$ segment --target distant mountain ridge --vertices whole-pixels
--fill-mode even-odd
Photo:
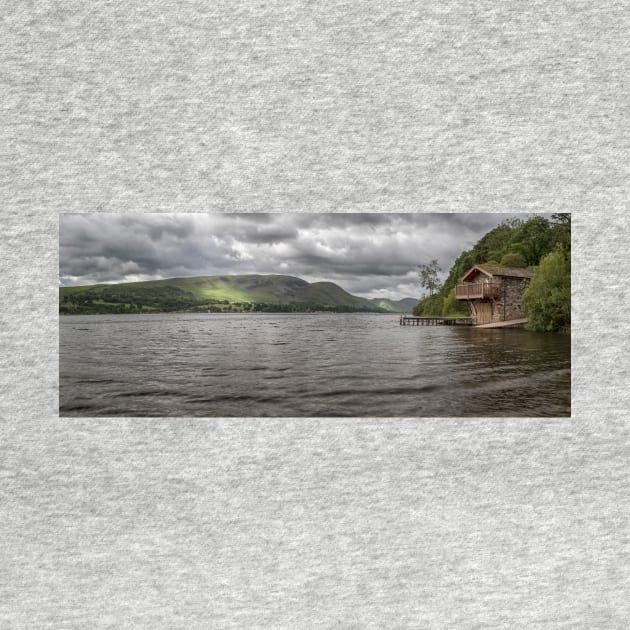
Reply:
[[[384,298],[372,298],[370,301],[377,306],[385,311],[399,313],[411,313],[414,306],[418,303],[418,299],[408,298],[404,298],[397,301]]]
[[[309,283],[297,277],[284,275],[264,275],[251,274],[191,277],[128,283],[59,287],[59,310],[63,314],[119,313],[188,311],[197,312],[254,312],[258,311],[285,312],[299,312],[321,310],[349,312],[359,311],[376,312],[410,312],[409,300],[415,305],[416,301],[409,299],[400,302],[388,300],[370,300],[353,295],[331,282],[321,282]]]

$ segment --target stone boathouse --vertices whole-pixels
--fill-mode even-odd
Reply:
[[[456,287],[455,296],[457,300],[464,300],[468,302],[473,320],[475,325],[498,324],[515,320],[523,320],[526,316],[522,309],[522,296],[534,273],[527,269],[506,267],[488,264],[476,264],[462,277],[462,283]]]

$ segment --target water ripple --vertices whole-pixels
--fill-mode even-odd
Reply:
[[[420,414],[434,416],[531,416],[570,415],[570,336],[537,334],[516,330],[495,333],[466,327],[399,327],[396,316],[351,314],[221,316],[169,314],[159,315],[64,317],[60,319],[60,411],[61,415],[222,416],[407,416]]]

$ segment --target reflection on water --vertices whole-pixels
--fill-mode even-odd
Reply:
[[[570,416],[570,337],[517,330],[458,327],[399,327],[397,316],[366,314],[170,314],[62,317],[60,321],[60,415],[90,416],[454,416]]]

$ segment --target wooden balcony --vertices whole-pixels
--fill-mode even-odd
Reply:
[[[482,299],[495,299],[500,297],[501,284],[497,283],[470,283],[456,286],[455,298],[459,300]]]

